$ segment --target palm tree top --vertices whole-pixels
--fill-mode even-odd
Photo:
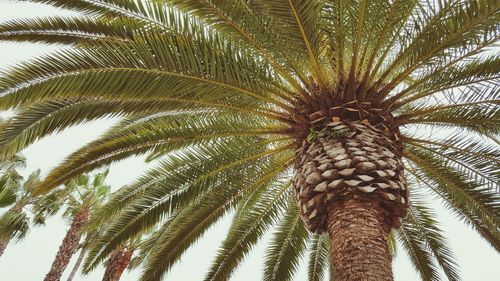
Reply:
[[[81,174],[135,155],[147,155],[148,160],[158,160],[158,166],[114,194],[98,221],[104,221],[107,216],[121,214],[107,227],[102,239],[89,253],[88,267],[95,266],[126,240],[146,230],[156,230],[144,244],[146,263],[142,280],[159,280],[189,247],[215,222],[231,210],[235,212],[234,222],[205,280],[226,280],[263,234],[276,225],[264,266],[265,280],[290,280],[302,255],[308,254],[310,280],[321,280],[327,265],[328,244],[323,236],[309,233],[300,219],[300,212],[293,196],[291,179],[297,151],[318,139],[333,133],[329,126],[364,124],[375,127],[396,145],[396,155],[403,157],[411,201],[405,221],[393,234],[408,253],[423,280],[438,280],[438,265],[450,280],[459,280],[458,267],[435,219],[434,211],[427,206],[428,194],[433,194],[461,220],[470,226],[498,251],[500,247],[498,189],[500,156],[498,147],[500,90],[498,53],[486,51],[497,46],[500,23],[500,3],[494,0],[419,1],[415,0],[376,1],[298,0],[166,0],[144,1],[122,0],[29,0],[78,12],[78,16],[14,20],[0,25],[0,40],[61,44],[68,47],[20,64],[0,73],[0,109],[16,108],[17,114],[2,125],[0,136],[0,156],[9,157],[40,138],[74,125],[105,117],[121,117],[121,121],[101,137],[72,154],[38,185],[38,193],[47,192]]]

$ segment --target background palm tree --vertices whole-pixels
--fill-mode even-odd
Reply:
[[[43,225],[48,216],[55,214],[57,207],[56,202],[51,201],[50,196],[35,196],[33,192],[35,186],[41,178],[39,169],[31,174],[25,179],[19,174],[18,169],[25,168],[25,159],[21,156],[15,155],[2,161],[0,168],[1,173],[0,180],[1,191],[0,194],[0,207],[11,207],[0,215],[0,256],[2,256],[11,240],[14,239],[19,240],[25,237],[30,229],[30,225]]]
[[[103,277],[102,281],[116,281],[120,280],[121,276],[124,271],[130,264],[134,250],[133,245],[125,244],[117,247],[110,255],[106,263],[106,268]]]
[[[125,269],[138,267],[143,259],[142,257],[135,257],[133,262],[133,257],[134,251],[138,250],[141,245],[141,237],[146,235],[149,233],[145,232],[139,235],[135,238],[130,239],[124,243],[116,247],[114,251],[110,253],[109,257],[103,264],[105,267],[105,271],[103,277],[103,281],[116,281],[120,280],[121,276]],[[108,213],[106,205],[99,204],[99,206],[94,206],[89,221],[85,226],[85,231],[86,235],[85,240],[81,245],[81,251],[70,275],[67,281],[71,281],[80,267],[88,249],[92,248],[94,243],[100,239],[100,234],[107,228],[98,220],[94,220],[92,216],[97,216],[102,220],[102,215]],[[87,274],[95,267],[89,267],[88,261],[82,273]],[[113,217],[105,218],[108,222],[113,220]],[[115,218],[120,213],[114,215]],[[112,198],[110,195],[107,199]]]
[[[1,175],[0,182],[0,208],[8,207],[16,202],[17,196],[16,192],[19,189],[20,181],[22,181],[22,177],[17,170],[25,167],[25,160],[22,156],[14,155],[14,156],[3,160],[0,164],[0,171]]]
[[[166,0],[162,1],[102,0],[89,1],[32,0],[80,12],[80,17],[17,20],[0,26],[0,39],[67,44],[71,47],[12,68],[0,77],[0,109],[19,108],[18,114],[5,125],[0,136],[3,157],[12,155],[38,138],[82,122],[109,116],[122,116],[124,120],[99,139],[77,151],[47,176],[37,191],[42,194],[80,174],[134,155],[148,154],[149,160],[160,159],[157,167],[126,188],[108,204],[108,213],[97,221],[119,213],[89,253],[90,265],[102,263],[118,246],[146,229],[157,228],[146,243],[149,247],[142,280],[160,280],[187,248],[228,211],[235,210],[235,219],[206,280],[226,280],[263,234],[276,225],[265,261],[264,280],[290,280],[303,253],[309,254],[309,273],[311,281],[323,278],[329,251],[336,280],[391,280],[390,234],[396,236],[424,280],[438,280],[437,266],[441,267],[449,280],[459,280],[457,266],[427,203],[430,192],[499,251],[500,247],[498,186],[499,56],[482,52],[498,42],[500,3],[492,0],[421,1],[411,0],[382,1],[284,0],[268,1]]]
[[[58,198],[63,198],[66,208],[64,215],[70,218],[71,224],[59,248],[50,270],[45,277],[45,281],[50,281],[60,280],[62,274],[69,263],[72,257],[78,250],[80,246],[80,241],[83,234],[89,217],[94,209],[99,207],[108,194],[110,189],[109,185],[104,182],[109,170],[106,171],[99,173],[92,177],[88,175],[81,175],[73,179],[65,185],[64,189],[56,191]]]

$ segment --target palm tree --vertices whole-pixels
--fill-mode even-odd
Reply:
[[[105,266],[105,270],[102,281],[119,281],[126,268],[132,269],[140,266],[148,252],[148,251],[134,257],[134,253],[143,247],[142,239],[149,234],[150,230],[144,229],[144,230],[115,247],[109,254],[106,260],[102,259],[101,262]],[[103,238],[101,234],[105,232],[108,224],[121,215],[120,211],[117,213],[109,209],[109,204],[105,204],[98,209],[94,213],[88,224],[88,228],[92,229],[96,234],[94,238],[89,243],[87,248],[91,250],[96,242],[97,243],[102,242]],[[84,275],[95,269],[98,264],[94,262],[92,258],[87,257],[87,259],[83,267]],[[121,196],[121,192],[119,191],[109,195],[109,201],[120,200]]]
[[[20,181],[22,180],[22,177],[17,170],[17,169],[25,167],[25,158],[16,155],[8,159],[4,159],[0,164],[0,175],[1,173],[0,182],[0,208],[4,208],[10,206],[15,203],[17,199],[17,195],[16,191],[18,190]]]
[[[273,226],[275,230],[264,263],[264,280],[291,280],[303,254],[309,255],[309,280],[321,280],[330,263],[336,280],[392,280],[390,245],[392,234],[406,251],[423,280],[437,280],[440,266],[449,280],[459,280],[458,267],[428,203],[429,193],[436,197],[462,221],[480,234],[491,246],[500,251],[499,148],[499,56],[487,51],[499,41],[500,2],[495,0],[450,0],[428,1],[406,0],[167,0],[142,1],[126,0],[31,0],[80,13],[74,18],[19,19],[0,25],[0,39],[67,45],[64,49],[12,67],[0,76],[0,109],[19,109],[0,134],[1,154],[8,157],[43,136],[83,122],[111,116],[122,117],[122,121],[97,140],[79,149],[49,173],[36,191],[43,194],[78,175],[132,156],[147,154],[149,160],[160,160],[157,167],[120,192],[122,196],[108,204],[110,214],[122,213],[107,225],[102,239],[88,252],[92,265],[102,262],[121,244],[145,229],[157,228],[147,241],[151,248],[144,265],[143,281],[160,280],[178,259],[214,222],[234,210],[234,221],[205,280],[227,280],[262,235]]]
[[[0,215],[0,255],[1,257],[12,239],[20,240],[26,236],[30,229],[30,225],[43,225],[47,216],[54,214],[56,210],[57,206],[51,203],[48,197],[44,196],[35,196],[33,192],[35,186],[40,179],[40,171],[38,170],[31,174],[25,179],[18,173],[17,169],[25,167],[25,158],[19,155],[15,155],[2,161],[0,165],[1,176],[0,177],[0,207],[11,207]]]
[[[120,278],[124,270],[128,268],[132,260],[132,256],[135,250],[139,249],[140,243],[140,237],[147,234],[145,233],[138,236],[139,238],[131,239],[125,243],[117,247],[109,256],[108,260],[104,263],[106,267],[105,272],[103,277],[103,281],[118,281]],[[85,226],[85,234],[86,232],[85,241],[80,246],[81,250],[77,260],[67,280],[68,281],[73,280],[85,257],[88,249],[92,248],[93,244],[100,239],[100,233],[104,231],[105,225],[98,220],[94,220],[92,216],[97,216],[102,220],[102,214],[107,212],[107,205],[101,205],[97,206],[94,206],[91,216]],[[94,267],[90,268],[84,267],[83,273],[86,274],[90,272]],[[113,220],[113,217],[105,217],[108,222]],[[133,266],[136,267],[141,263],[136,261]],[[112,198],[113,194],[108,197]]]
[[[76,261],[66,281],[72,281],[76,275],[81,266],[86,255],[88,249],[94,242],[99,236],[100,231],[102,231],[102,226],[92,227],[89,226],[87,222],[83,230],[85,236],[83,241],[78,247],[80,252]],[[96,212],[96,205],[92,209],[92,214]],[[103,206],[99,206],[99,208]]]
[[[131,243],[127,243],[116,248],[110,255],[108,259],[105,263],[106,267],[105,272],[103,278],[104,281],[108,281],[112,280],[116,281],[120,279],[122,273],[129,265],[131,261],[132,255],[135,249],[135,244]],[[72,281],[80,268],[83,261],[87,253],[87,249],[92,247],[92,243],[99,238],[99,234],[103,227],[94,228],[90,227],[87,222],[85,233],[86,231],[85,241],[80,244],[80,253],[68,277],[67,281]],[[87,273],[91,270],[88,270],[83,273]]]
[[[94,208],[98,208],[109,193],[110,187],[104,182],[109,170],[105,171],[97,174],[92,178],[88,175],[81,175],[75,178],[66,184],[66,188],[57,192],[57,198],[64,198],[67,207],[64,213],[65,216],[69,217],[71,221],[71,225],[65,236],[53,262],[50,270],[45,277],[44,281],[58,281],[69,263],[73,255],[77,252],[80,247],[80,241],[85,229],[88,219]]]

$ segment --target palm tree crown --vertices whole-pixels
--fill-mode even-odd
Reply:
[[[98,139],[73,153],[38,185],[38,193],[44,193],[81,174],[135,155],[147,155],[149,160],[158,160],[158,166],[116,193],[93,223],[106,222],[106,218],[118,214],[89,252],[87,270],[105,260],[120,244],[146,230],[155,230],[143,244],[144,272],[141,280],[160,280],[191,244],[227,212],[236,212],[231,227],[205,280],[226,280],[266,231],[276,227],[264,263],[264,280],[291,280],[302,255],[309,255],[309,280],[322,280],[328,265],[329,240],[324,234],[335,211],[323,203],[365,193],[385,211],[388,230],[407,252],[423,280],[437,280],[439,266],[450,280],[459,280],[457,265],[427,202],[428,194],[433,194],[462,221],[478,232],[491,246],[500,251],[498,185],[500,181],[498,139],[499,128],[500,58],[486,51],[499,41],[500,2],[493,0],[418,1],[414,0],[239,0],[162,0],[144,1],[122,0],[29,0],[34,3],[44,3],[78,12],[79,16],[16,20],[0,25],[0,39],[68,45],[64,49],[15,66],[0,74],[0,109],[16,108],[17,114],[2,126],[0,135],[1,155],[7,158],[42,137],[79,123],[117,115],[123,120]],[[334,173],[317,178],[320,162],[336,159]],[[361,141],[383,157],[358,147]],[[355,147],[343,156],[349,142]],[[335,180],[344,181],[338,189]],[[318,183],[331,175],[324,185]],[[336,145],[342,152],[335,154]]]

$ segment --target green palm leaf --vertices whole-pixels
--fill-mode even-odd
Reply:
[[[300,213],[297,205],[294,199],[290,195],[288,202],[287,211],[274,233],[266,254],[263,280],[291,280],[298,268],[299,261],[306,249],[310,234],[304,226],[300,218]]]
[[[110,41],[124,41],[133,37],[132,32],[129,28],[134,23],[106,20],[99,20],[93,21],[86,18],[72,18],[51,17],[47,18],[18,20],[13,20],[0,25],[0,40],[10,41],[52,43],[59,44],[72,44],[76,42],[79,44],[92,44],[95,40]]]
[[[227,237],[224,241],[212,266],[205,280],[228,280],[233,272],[242,261],[244,257],[258,241],[269,227],[276,222],[278,217],[284,210],[289,193],[290,182],[287,182],[277,186],[265,189],[258,189],[240,202],[233,222]]]
[[[446,206],[460,218],[470,225],[493,246],[498,250],[500,245],[500,238],[497,231],[500,223],[498,194],[495,192],[481,186],[466,178],[452,167],[448,166],[445,160],[440,160],[428,152],[419,151],[418,149],[413,148],[407,152],[409,159],[419,166],[419,170],[409,170],[413,175],[425,185],[439,195],[444,201]]]
[[[308,271],[308,281],[320,281],[324,280],[325,276],[325,272],[328,272],[329,264],[329,258],[330,247],[328,237],[325,235],[315,235],[310,240],[309,254]]]

